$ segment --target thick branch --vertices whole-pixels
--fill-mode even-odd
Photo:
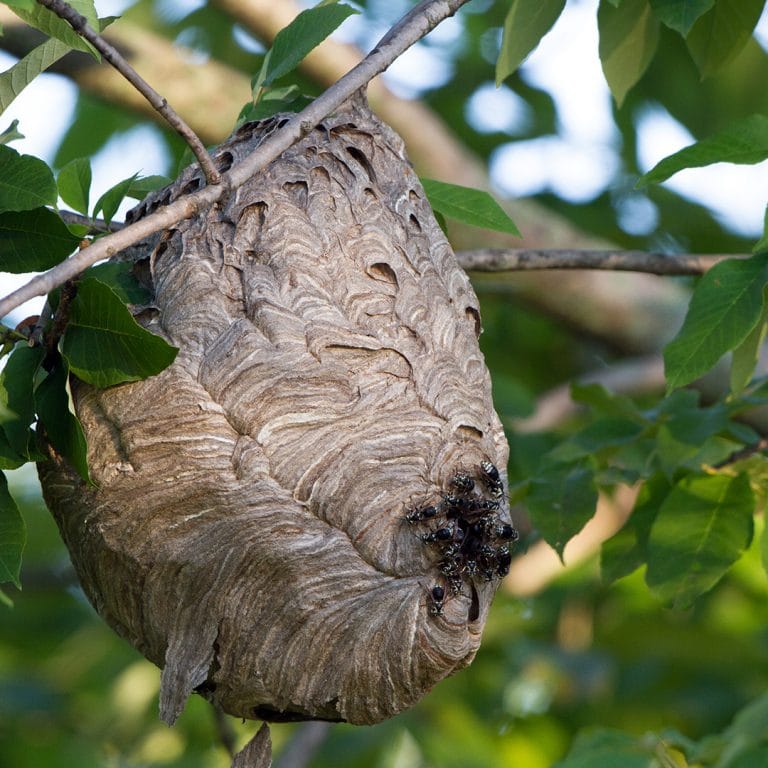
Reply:
[[[741,254],[723,254],[701,255],[695,254],[673,255],[635,251],[567,249],[556,250],[528,249],[495,249],[490,248],[458,252],[457,256],[462,267],[468,271],[491,272],[566,269],[593,269],[617,271],[632,271],[662,275],[701,275],[721,260],[732,258],[749,258]]]
[[[200,209],[216,202],[231,190],[237,188],[295,143],[318,123],[366,85],[372,78],[383,71],[401,54],[430,31],[442,20],[454,14],[467,0],[425,0],[403,17],[393,29],[386,43],[378,45],[366,58],[263,143],[245,160],[223,175],[221,184],[207,187],[180,199],[114,234],[104,237],[47,272],[38,276],[0,301],[0,318],[37,295],[44,295],[96,262],[113,256],[122,250],[157,232],[172,226],[182,220],[193,217]]]
[[[198,161],[209,184],[219,184],[220,176],[202,142],[182,118],[171,108],[166,99],[157,92],[141,77],[118,51],[88,25],[87,19],[62,0],[36,0],[42,5],[67,22],[75,32],[92,44],[117,71],[138,91],[142,94],[153,107],[184,140],[188,145]]]

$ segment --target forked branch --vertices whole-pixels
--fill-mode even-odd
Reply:
[[[207,186],[180,199],[119,231],[100,239],[50,270],[36,277],[0,301],[0,318],[23,303],[39,295],[44,295],[99,261],[110,258],[124,249],[157,232],[170,227],[184,219],[193,217],[200,209],[221,199],[275,159],[385,69],[405,51],[465,4],[469,0],[424,0],[403,17],[386,36],[362,61],[254,150],[247,158],[222,176],[220,184]]]

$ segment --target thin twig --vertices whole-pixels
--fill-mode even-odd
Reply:
[[[50,270],[34,278],[0,301],[0,318],[35,296],[44,295],[96,262],[115,255],[124,249],[157,232],[175,225],[181,220],[195,216],[199,210],[221,199],[232,189],[236,189],[280,155],[386,68],[407,49],[433,29],[442,20],[454,14],[467,0],[425,0],[404,16],[393,28],[396,32],[386,45],[378,45],[362,61],[260,145],[246,158],[222,176],[222,183],[215,186],[210,185],[181,198],[118,232],[105,236]]]
[[[746,446],[733,452],[725,459],[713,465],[713,469],[720,469],[737,462],[751,457],[753,455],[768,450],[768,438],[761,438],[756,442]]]
[[[319,721],[312,721],[299,725],[293,733],[291,739],[281,753],[275,764],[275,768],[306,768],[329,734],[331,723]]]
[[[228,717],[218,705],[212,704],[211,708],[213,713],[214,724],[219,740],[231,759],[236,755],[236,734]]]
[[[88,228],[90,232],[107,233],[118,231],[124,227],[124,224],[113,220],[109,223],[102,219],[95,219],[67,210],[59,210],[59,215],[64,222],[68,224],[75,224],[84,226]]]
[[[638,251],[565,249],[559,250],[494,249],[490,248],[458,252],[457,257],[464,270],[487,272],[568,269],[596,269],[616,271],[632,271],[664,275],[701,275],[721,260],[732,258],[749,258],[744,254],[680,255],[668,255]]]
[[[42,5],[67,22],[75,32],[91,43],[118,72],[135,88],[143,95],[152,106],[184,140],[191,149],[200,164],[208,184],[219,184],[221,177],[205,147],[199,138],[181,117],[171,108],[166,99],[159,94],[142,78],[116,49],[88,25],[87,19],[62,0],[36,0]]]

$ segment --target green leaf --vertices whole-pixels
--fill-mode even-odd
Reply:
[[[5,111],[10,104],[32,80],[71,50],[70,46],[54,38],[50,38],[32,50],[11,67],[0,75],[0,114]]]
[[[730,388],[733,394],[738,396],[748,385],[754,374],[768,327],[768,307],[764,306],[761,318],[750,333],[746,337],[743,342],[734,348],[732,356],[730,375]]]
[[[682,169],[701,167],[720,162],[728,162],[738,164],[754,164],[768,158],[768,117],[764,115],[753,115],[732,125],[711,137],[699,141],[663,159],[637,181],[636,188],[642,188],[650,184],[663,182]]]
[[[637,421],[623,418],[607,417],[596,419],[556,447],[550,454],[551,459],[562,462],[571,461],[596,454],[602,451],[630,443],[639,437],[645,426]]]
[[[604,728],[595,728],[582,730],[577,736],[566,758],[555,764],[554,768],[627,768],[653,768],[656,764],[653,760],[656,745],[647,739],[640,739],[616,730]]]
[[[125,197],[131,196],[131,189],[138,179],[138,173],[137,173],[117,183],[103,194],[95,204],[92,217],[96,218],[101,211],[104,218],[108,225]]]
[[[55,205],[57,200],[56,187],[52,172],[45,162],[33,156],[19,154],[16,150],[4,145],[0,145],[0,213],[11,211],[25,211],[48,205]]]
[[[668,390],[686,385],[705,373],[727,352],[742,343],[759,322],[763,312],[763,289],[768,281],[768,253],[745,259],[729,259],[718,263],[701,278],[694,292],[682,327],[676,337],[663,349]]]
[[[92,54],[96,60],[100,62],[100,56],[94,47],[75,32],[68,23],[46,8],[34,3],[31,9],[15,7],[14,12],[27,23],[43,32],[47,35],[64,43],[69,47]],[[100,29],[98,17],[95,10],[93,0],[68,0],[68,4],[87,19],[89,26],[96,31]]]
[[[0,399],[8,409],[0,425],[12,449],[18,454],[28,459],[32,458],[31,447],[31,432],[29,428],[35,417],[35,411],[33,387],[35,376],[46,352],[40,347],[30,347],[24,343],[19,343],[9,357],[5,367],[0,375]]]
[[[46,270],[56,265],[74,251],[81,240],[71,233],[58,215],[45,207],[28,211],[0,213],[0,271],[15,273],[21,273]]]
[[[551,28],[564,9],[566,0],[513,0],[505,19],[501,47],[496,66],[496,86],[500,85],[508,76],[512,74]]]
[[[686,37],[695,22],[714,5],[715,0],[650,0],[650,4],[657,17],[662,23]]]
[[[128,381],[143,379],[158,373],[170,365],[175,358],[178,350],[138,325],[125,305],[110,287],[93,277],[82,280],[70,307],[70,318],[61,343],[61,350],[72,372],[81,379],[97,387],[106,387]]]
[[[284,87],[267,89],[257,103],[249,102],[245,105],[238,116],[237,125],[239,126],[246,122],[261,120],[281,112],[298,112],[311,102],[312,98],[302,94],[296,84]]]
[[[545,476],[534,478],[530,483],[527,497],[525,502],[535,525],[547,542],[554,547],[562,559],[564,549],[569,540],[580,531],[589,519],[594,515],[597,502],[597,496],[592,469],[579,465],[561,466],[559,472],[552,471]]]
[[[0,133],[0,145],[6,145],[13,141],[25,138],[26,137],[17,130],[19,122],[19,119],[14,119],[8,127]]]
[[[632,399],[626,396],[610,392],[601,385],[594,383],[582,384],[574,381],[571,385],[571,396],[574,401],[589,406],[595,411],[609,417],[636,419],[640,421],[646,421],[646,419]]]
[[[675,486],[662,504],[650,533],[648,544],[648,568],[646,574],[646,582],[662,601],[676,608],[687,608],[700,595],[714,586],[748,546],[752,535],[755,500],[747,474],[741,474],[735,477],[722,475],[686,476]]]
[[[71,206],[74,210],[87,216],[89,204],[89,196],[92,177],[90,160],[86,158],[76,158],[65,165],[58,174],[57,181],[59,195],[67,205]]]
[[[688,48],[703,78],[713,75],[731,61],[740,53],[751,37],[763,9],[764,0],[717,0],[713,7],[695,23],[687,38]]]
[[[484,191],[429,179],[421,178],[421,182],[430,204],[435,211],[447,217],[475,226],[497,231],[509,233],[521,237],[520,232],[512,220],[491,195]]]
[[[761,238],[756,244],[753,249],[753,253],[759,253],[762,251],[768,251],[768,207],[767,205],[764,215],[764,227],[763,234]]]
[[[302,12],[275,36],[273,44],[263,62],[261,71],[255,79],[253,90],[257,91],[292,71],[304,58],[307,54],[338,28],[343,21],[351,15],[358,13],[354,8],[340,3],[312,7]]]
[[[151,293],[141,285],[133,274],[133,264],[129,262],[108,261],[88,268],[84,273],[83,278],[93,277],[111,288],[124,304],[145,304],[151,299]]]
[[[138,200],[142,200],[151,192],[171,184],[173,180],[163,175],[150,175],[136,178],[130,186],[125,196]]]
[[[48,440],[55,450],[67,460],[84,481],[90,482],[87,461],[87,445],[81,424],[71,409],[67,368],[63,360],[59,363],[49,375],[39,383],[35,391],[35,403],[40,423]]]
[[[619,8],[612,8],[603,0],[598,8],[599,53],[605,77],[617,106],[621,106],[629,89],[636,84],[647,68],[657,48],[659,33],[659,23],[653,13],[647,0],[624,0]]]
[[[0,472],[0,582],[12,582],[17,588],[21,589],[20,578],[21,557],[26,543],[26,530],[25,525],[17,506],[9,492],[5,475]]]
[[[35,6],[35,0],[3,0],[3,3],[9,7],[26,11],[31,11]]]
[[[618,533],[603,543],[601,550],[601,577],[607,585],[630,574],[647,561],[647,544],[652,526],[662,502],[668,495],[672,487],[663,475],[657,474],[650,478],[641,488],[629,519]]]

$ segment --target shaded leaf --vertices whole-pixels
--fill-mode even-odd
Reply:
[[[69,47],[92,54],[96,60],[100,62],[100,56],[94,47],[75,32],[68,23],[46,8],[34,3],[32,9],[27,9],[20,7],[13,8],[14,12],[27,23],[43,32],[47,35],[64,43]],[[98,31],[100,27],[93,0],[68,0],[68,4],[87,19],[89,26],[93,29]]]
[[[39,419],[48,440],[55,450],[68,461],[84,481],[90,482],[87,461],[87,445],[81,424],[71,409],[68,387],[68,373],[65,363],[61,361],[48,376],[40,382],[35,390],[35,404]]]
[[[766,208],[764,215],[764,222],[763,235],[753,248],[753,253],[759,253],[762,251],[768,251],[768,205]]]
[[[685,37],[695,22],[714,5],[715,0],[650,0],[650,4],[657,17],[663,24],[676,31]]]
[[[620,8],[612,8],[603,0],[598,9],[599,53],[604,74],[616,104],[620,107],[628,91],[640,78],[647,68],[657,48],[659,33],[659,23],[653,13],[647,0],[623,0]]]
[[[124,304],[143,304],[149,301],[151,297],[151,293],[140,284],[133,274],[133,265],[129,262],[108,261],[88,268],[84,274],[84,278],[93,277],[110,287],[118,296]]]
[[[647,561],[647,543],[651,528],[662,503],[671,490],[671,485],[663,475],[657,474],[644,483],[640,490],[629,520],[625,524],[615,535],[603,543],[601,550],[600,566],[603,581],[608,584],[630,574]]]
[[[276,35],[272,47],[264,59],[261,70],[254,83],[254,91],[269,85],[277,79],[291,72],[304,58],[307,54],[338,28],[343,21],[351,15],[358,13],[353,7],[340,3],[313,7],[301,12],[293,21]]]
[[[717,0],[713,7],[698,20],[690,31],[687,40],[688,48],[703,79],[714,74],[738,55],[749,40],[760,17],[764,4],[764,0]]]
[[[648,565],[646,580],[650,588],[666,603],[676,608],[687,608],[700,595],[714,586],[750,543],[753,527],[754,498],[748,475],[741,474],[735,477],[722,475],[686,476],[672,490],[662,504],[652,528],[648,542]]]
[[[655,744],[651,744],[647,741],[613,729],[597,728],[583,730],[577,735],[569,752],[565,759],[555,764],[554,768],[624,768],[652,768]]]
[[[18,130],[19,119],[14,119],[8,127],[0,133],[0,145],[5,145],[16,140],[26,138]]]
[[[557,551],[561,558],[566,544],[575,534],[579,532],[595,512],[597,501],[597,493],[591,469],[580,465],[566,465],[549,473],[544,477],[538,477],[531,480],[525,502],[536,527],[548,543]]]
[[[108,387],[122,382],[139,380],[157,374],[173,362],[178,350],[138,325],[125,305],[111,288],[92,276],[79,282],[77,293],[70,306],[70,318],[61,343],[61,350],[72,372],[82,380],[99,387]]]
[[[7,70],[0,74],[0,113],[4,112],[11,103],[32,80],[72,49],[69,45],[55,38],[50,38],[32,50]]]
[[[430,204],[433,209],[444,216],[475,226],[520,236],[520,232],[512,220],[491,195],[484,191],[438,181],[422,178],[421,182]]]
[[[163,175],[148,175],[150,176],[139,177],[134,180],[127,191],[126,196],[141,201],[151,192],[171,184],[173,180]]]
[[[57,182],[59,195],[67,205],[71,206],[74,210],[87,216],[89,204],[89,196],[92,177],[90,161],[86,158],[76,158],[67,163],[60,171],[57,178]]]
[[[74,251],[81,239],[72,234],[57,214],[45,207],[28,211],[0,213],[0,271],[19,273],[45,270],[54,266]]]
[[[695,143],[663,159],[639,179],[636,186],[641,188],[653,183],[661,183],[682,169],[706,166],[718,162],[728,162],[738,164],[754,164],[768,158],[768,115],[753,115],[745,119],[737,122],[713,136]]]
[[[109,189],[99,198],[94,207],[93,216],[95,219],[101,211],[105,220],[109,224],[124,198],[130,196],[131,189],[138,179],[138,172],[129,177],[122,180]]]
[[[12,449],[21,456],[30,459],[31,433],[29,428],[35,417],[33,386],[35,376],[46,352],[40,347],[29,347],[25,342],[18,345],[9,357],[5,367],[0,375],[1,397],[9,412],[5,414],[0,425]]]
[[[7,482],[4,474],[0,473],[0,582],[11,582],[18,588],[22,588],[19,579],[22,555],[26,541],[26,530],[25,525],[17,506],[8,489]]]
[[[538,44],[544,35],[548,32],[562,12],[567,0],[513,0],[505,19],[501,47],[496,66],[496,86],[500,85],[503,80],[513,73],[522,62]]]
[[[761,318],[742,343],[735,347],[733,351],[730,374],[730,388],[734,395],[739,395],[748,385],[754,374],[768,327],[768,312],[766,307],[764,306]]]
[[[55,205],[57,198],[56,187],[52,171],[45,162],[33,156],[20,154],[15,149],[0,144],[0,213],[11,211],[26,211],[48,205]]]
[[[684,386],[708,371],[725,353],[742,343],[760,320],[763,310],[763,289],[768,281],[768,254],[760,254],[747,259],[731,259],[720,262],[701,278],[694,292],[682,327],[676,336],[664,349],[665,371],[668,389]]]
[[[632,399],[627,396],[610,392],[601,385],[594,383],[585,384],[574,382],[571,386],[571,396],[573,400],[589,406],[598,413],[617,418],[635,418],[641,421],[647,420]]]

